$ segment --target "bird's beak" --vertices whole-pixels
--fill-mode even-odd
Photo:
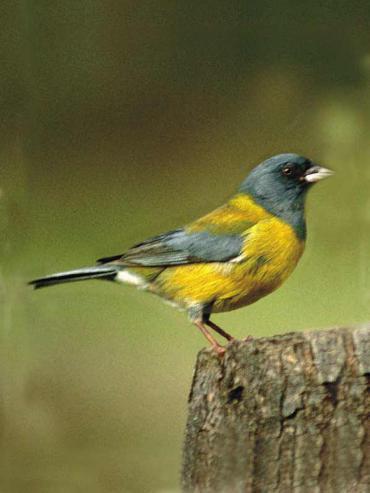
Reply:
[[[326,178],[334,174],[335,173],[331,170],[317,165],[314,165],[311,167],[305,172],[304,177],[304,181],[310,183],[314,183],[321,180]]]

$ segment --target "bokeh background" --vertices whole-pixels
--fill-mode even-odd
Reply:
[[[368,0],[312,2],[193,1],[25,1],[1,1],[0,142],[0,322],[0,493],[177,492],[187,398],[196,354],[205,342],[184,316],[149,295],[106,283],[78,283],[35,292],[26,286],[27,280],[52,272],[91,264],[99,257],[116,254],[144,238],[181,225],[224,202],[254,164],[276,152],[297,151],[337,171],[336,176],[313,189],[308,200],[308,244],[305,256],[289,281],[280,290],[253,306],[214,318],[238,337],[369,321],[370,252],[370,6]]]

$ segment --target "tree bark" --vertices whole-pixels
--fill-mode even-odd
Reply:
[[[189,401],[188,417],[183,455],[182,483],[184,492],[215,493],[319,493],[366,493],[370,491],[370,325],[349,329],[342,328],[304,333],[295,333],[243,342],[235,341],[229,344],[224,358],[219,358],[212,350],[202,350],[198,356]]]

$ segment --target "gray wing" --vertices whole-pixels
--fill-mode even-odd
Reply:
[[[184,229],[180,229],[163,234],[149,239],[141,243],[136,245],[121,255],[99,259],[98,263],[108,263],[113,261],[123,265],[153,267],[182,265],[195,263],[216,262],[227,262],[237,257],[241,254],[244,238],[238,234],[215,234],[207,232],[188,232]]]

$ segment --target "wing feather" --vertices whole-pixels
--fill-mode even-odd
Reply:
[[[99,259],[98,263],[115,263],[125,266],[161,267],[200,263],[232,261],[241,255],[244,242],[248,235],[248,231],[256,223],[245,217],[243,212],[229,205],[225,205],[206,215],[184,228],[171,231],[148,239],[134,246],[121,255]]]
[[[205,231],[192,233],[182,229],[156,236],[136,245],[120,256],[109,257],[101,259],[97,262],[102,263],[115,262],[123,265],[153,267],[182,265],[195,263],[214,262],[227,262],[240,255],[244,239],[241,235],[235,234],[222,235],[209,233]]]

